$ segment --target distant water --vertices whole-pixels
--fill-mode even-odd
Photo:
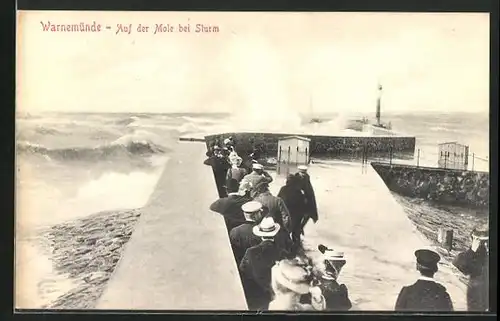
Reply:
[[[51,225],[102,211],[142,207],[146,203],[180,135],[207,133],[238,129],[249,123],[249,117],[224,114],[192,114],[88,113],[73,114],[63,113],[48,113],[33,115],[18,115],[16,126],[17,170],[17,211],[16,216],[18,239],[22,240],[23,235],[36,228]],[[470,150],[483,159],[489,159],[489,122],[487,114],[409,114],[385,115],[384,121],[391,121],[395,130],[416,136],[421,165],[435,166],[437,162],[437,144],[446,141],[457,141],[470,146]],[[262,115],[252,115],[252,124],[257,124],[255,130],[262,126],[290,132],[306,132],[322,134],[334,134],[345,130],[346,116],[330,115],[324,123],[308,124],[296,117],[289,117],[282,121],[274,121]],[[33,244],[24,242],[28,247],[25,253],[39,253],[40,258],[32,261],[43,262],[44,270],[47,270],[47,258],[33,248]],[[488,170],[488,161],[475,160],[475,170]],[[42,306],[48,298],[42,298],[36,302]],[[37,282],[34,277],[31,288],[36,288]],[[415,159],[400,162],[416,163]]]

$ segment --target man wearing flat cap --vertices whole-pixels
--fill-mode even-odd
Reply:
[[[417,269],[421,275],[417,281],[412,285],[403,287],[397,299],[395,307],[395,311],[411,311],[413,312],[428,311],[440,312],[445,311],[453,311],[453,305],[450,296],[444,286],[436,282],[433,277],[438,270],[438,262],[441,260],[439,254],[433,251],[425,249],[420,249],[415,252]]]
[[[488,293],[489,279],[489,262],[488,245],[489,237],[488,226],[484,225],[474,229],[471,234],[471,245],[469,249],[457,255],[453,263],[462,273],[469,276],[469,280],[467,290],[467,301],[468,311],[488,311],[489,305]]]

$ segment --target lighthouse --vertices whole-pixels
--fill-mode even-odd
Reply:
[[[381,103],[382,89],[382,85],[379,84],[378,87],[378,96],[377,101],[376,114],[377,126],[381,126],[380,118],[381,114]]]

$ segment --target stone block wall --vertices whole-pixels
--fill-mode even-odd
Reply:
[[[404,196],[419,198],[446,204],[485,208],[489,207],[489,173],[472,171],[438,168],[424,167],[420,167],[408,165],[400,165],[372,162],[372,166],[384,181],[390,190]]]
[[[314,157],[329,156],[360,153],[365,149],[369,153],[389,153],[392,147],[393,152],[409,153],[413,154],[415,147],[415,137],[387,136],[331,136],[299,135],[311,139],[310,146],[310,155]],[[278,140],[282,137],[290,136],[295,134],[257,133],[224,133],[206,136],[205,137],[206,144],[208,149],[216,143],[222,143],[225,138],[232,136],[236,144],[236,150],[238,154],[245,155],[251,152],[254,147],[258,148],[261,152],[263,156],[275,157],[277,154]]]

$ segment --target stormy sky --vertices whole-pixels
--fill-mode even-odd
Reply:
[[[255,113],[314,112],[368,112],[375,109],[378,81],[383,85],[383,111],[421,111],[487,111],[489,107],[489,18],[488,14],[370,13],[220,13],[102,12],[20,12],[18,16],[18,41],[17,110],[23,112],[51,111],[120,112],[231,112]],[[113,29],[97,33],[63,33],[43,32],[41,23],[57,24],[90,23],[94,21]],[[191,24],[191,33],[154,33],[155,23],[174,26]],[[219,33],[194,33],[196,24],[218,26]],[[119,23],[126,25],[132,24],[132,34],[115,33]],[[151,26],[148,33],[137,33],[138,23]]]

